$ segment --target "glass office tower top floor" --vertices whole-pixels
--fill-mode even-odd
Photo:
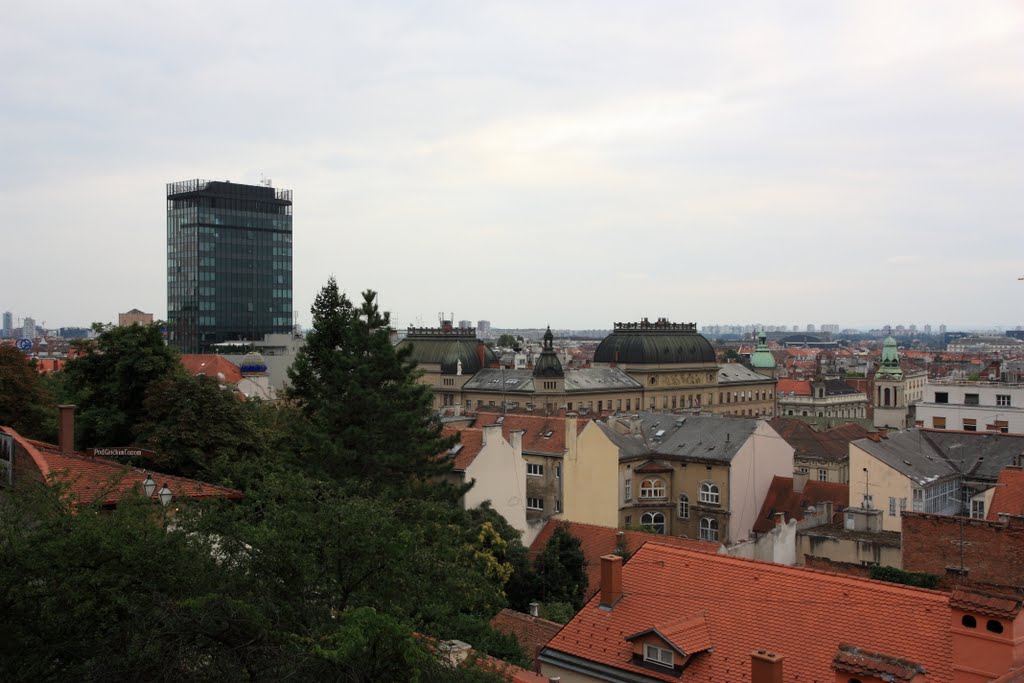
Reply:
[[[248,185],[219,181],[190,180],[167,184],[167,235],[168,337],[170,344],[184,353],[208,353],[214,343],[238,340],[257,340],[270,333],[288,333],[292,327],[292,192],[263,185]]]

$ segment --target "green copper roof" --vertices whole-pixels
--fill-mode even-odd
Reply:
[[[765,333],[761,331],[758,336],[758,344],[755,350],[751,356],[751,367],[755,368],[770,369],[776,367],[776,363],[774,358],[767,346]]]
[[[656,323],[645,322],[625,324],[617,323],[613,332],[602,341],[595,352],[594,361],[601,363],[651,364],[674,363],[713,363],[717,360],[714,350],[706,338],[697,333],[694,324],[676,324],[661,320]]]
[[[890,336],[884,340],[879,369],[876,373],[876,377],[899,379],[903,379],[903,372],[900,367],[898,350],[896,340]]]

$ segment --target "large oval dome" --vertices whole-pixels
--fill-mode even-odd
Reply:
[[[616,323],[613,332],[600,343],[594,355],[594,363],[620,363],[633,365],[654,364],[716,363],[716,355],[709,341],[697,332],[695,324],[671,323],[664,318],[652,323],[645,320],[638,323]]]
[[[460,330],[448,331],[431,328],[411,328],[405,339],[398,343],[396,349],[400,350],[412,346],[411,359],[420,364],[440,364],[442,374],[456,374],[460,360],[462,373],[470,375],[497,362],[497,358],[492,350],[477,340],[474,332],[464,332]]]

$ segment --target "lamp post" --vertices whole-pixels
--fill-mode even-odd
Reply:
[[[166,528],[166,518],[167,508],[173,499],[173,493],[166,482],[163,485],[158,492],[156,483],[148,472],[146,477],[142,484],[145,495],[148,499],[152,499],[155,492],[161,505],[163,515],[164,525]]]
[[[143,486],[144,492],[147,498],[152,498],[153,495],[156,489],[156,484],[148,473],[145,480],[144,479]]]

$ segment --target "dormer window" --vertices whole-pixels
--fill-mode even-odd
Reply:
[[[666,497],[666,488],[664,480],[657,478],[643,479],[641,483],[640,498],[662,498]]]
[[[644,661],[647,662],[670,668],[674,665],[673,653],[671,650],[658,647],[647,643],[644,650]]]

